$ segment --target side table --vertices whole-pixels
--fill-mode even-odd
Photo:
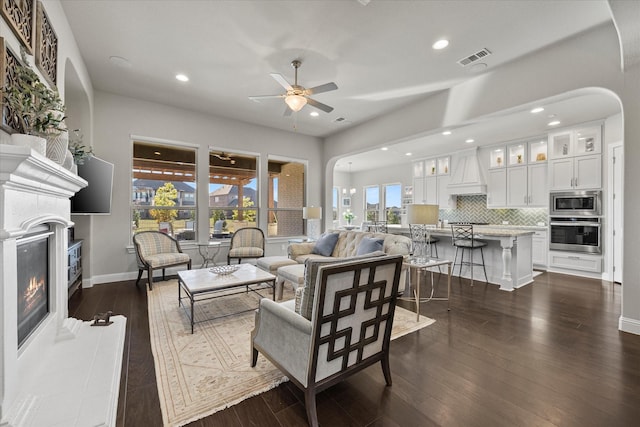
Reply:
[[[203,262],[201,268],[208,267],[210,261],[215,267],[215,258],[220,251],[221,247],[221,242],[215,241],[210,241],[203,243],[198,243],[198,250],[203,259]]]
[[[404,265],[408,266],[410,270],[410,275],[409,286],[411,291],[412,282],[411,277],[411,270],[415,270],[418,276],[416,283],[413,287],[414,299],[416,306],[417,320],[419,320],[420,312],[420,303],[435,300],[445,300],[449,303],[447,309],[450,310],[450,296],[451,284],[452,266],[453,262],[445,259],[411,257]],[[447,281],[447,297],[433,297],[434,280],[432,268],[441,266],[446,264],[448,268]],[[422,281],[421,278],[427,274],[427,272],[431,273],[431,296],[424,298],[420,298],[420,285]]]

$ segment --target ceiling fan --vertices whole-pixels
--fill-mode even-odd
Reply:
[[[293,112],[299,112],[304,106],[308,104],[327,113],[332,112],[334,108],[310,98],[311,95],[322,93],[338,89],[337,85],[333,82],[324,84],[308,89],[298,85],[298,69],[301,65],[301,60],[293,60],[290,65],[295,69],[295,77],[294,84],[291,86],[281,74],[275,73],[269,74],[282,86],[286,89],[286,93],[277,95],[250,96],[249,99],[256,101],[263,99],[278,98],[283,98],[287,106],[284,113],[285,116],[289,116]]]
[[[235,164],[235,160],[228,154],[224,152],[220,152],[222,153],[213,153],[212,155],[223,161],[229,161],[232,165]]]

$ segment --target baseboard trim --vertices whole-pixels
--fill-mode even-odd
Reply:
[[[620,316],[619,321],[619,330],[625,332],[631,333],[633,334],[640,335],[640,320],[628,318]]]

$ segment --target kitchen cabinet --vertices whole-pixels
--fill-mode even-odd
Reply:
[[[557,268],[582,271],[582,272],[601,273],[602,271],[602,256],[600,255],[576,253],[571,252],[549,251],[549,266],[553,268]]]
[[[595,155],[573,157],[551,160],[549,162],[549,190],[571,190],[600,189],[602,186],[602,161],[600,153]]]
[[[548,234],[546,230],[536,230],[532,238],[532,258],[534,267],[543,268],[547,269],[548,261],[548,249],[549,245],[548,240]]]
[[[487,194],[487,208],[502,208],[506,206],[507,201],[506,199],[507,191],[506,170],[502,168],[500,169],[491,169],[488,171]]]
[[[487,208],[496,208],[548,207],[547,164],[547,141],[546,137],[526,141],[510,144],[505,147],[499,147],[491,149],[489,155],[489,164],[487,194]]]
[[[549,170],[549,184],[550,190],[571,190],[600,189],[602,185],[601,126],[588,126],[566,130],[550,135]]]
[[[518,207],[548,207],[547,168],[545,162],[531,165],[507,168],[506,184],[507,188],[506,206],[511,208]]]
[[[450,195],[447,186],[450,180],[450,156],[444,156],[442,157],[413,162],[413,202],[424,204],[437,204],[442,208],[455,208],[456,204],[456,197]]]

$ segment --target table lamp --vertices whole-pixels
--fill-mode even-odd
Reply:
[[[434,228],[438,221],[439,217],[439,205],[419,204],[409,204],[407,207],[407,218],[410,228],[411,237],[414,248],[414,256],[421,258],[427,258],[431,256],[431,240],[430,231]]]
[[[322,207],[312,207],[303,207],[303,219],[307,219],[307,236],[311,239],[318,239],[320,235],[320,220],[322,217]]]

